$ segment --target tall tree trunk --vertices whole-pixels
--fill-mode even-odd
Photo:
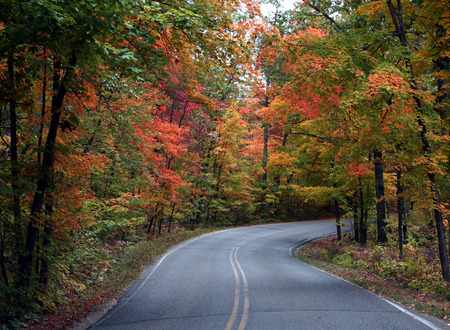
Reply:
[[[147,234],[150,234],[151,229],[154,221],[157,217],[159,205],[159,202],[158,202],[155,207],[153,214],[148,216],[149,220],[149,224],[147,228]]]
[[[41,163],[41,159],[42,155],[41,149],[43,137],[44,125],[44,121],[46,110],[46,104],[47,82],[47,70],[46,47],[44,47],[43,52],[43,59],[45,63],[43,68],[42,99],[41,114],[39,131],[38,138],[38,152],[37,157],[38,163]]]
[[[6,228],[6,224],[3,224],[2,232],[0,234],[0,263],[3,280],[5,284],[6,288],[7,287],[9,286],[9,282],[6,269],[5,262],[4,252],[5,242],[7,232]]]
[[[168,226],[168,233],[172,232],[171,231],[171,227],[173,219],[174,211],[175,211],[176,203],[173,203],[173,205],[170,216],[169,215]]]
[[[361,178],[359,178],[359,182],[360,208],[360,222],[359,226],[360,232],[360,244],[366,244],[367,240],[367,229],[366,214],[367,212],[364,205],[365,205],[363,188],[362,186],[362,182]]]
[[[439,254],[443,279],[448,282],[450,281],[449,257],[447,253],[447,244],[445,231],[441,209],[440,196],[437,184],[435,173],[431,166],[427,166],[426,170],[430,183],[430,187],[433,197],[433,204],[435,222],[438,239]],[[397,7],[394,6],[391,0],[388,0],[387,3],[392,19],[396,29],[396,35],[399,39],[404,51],[406,66],[409,71],[411,88],[415,91],[419,90],[410,59],[410,53],[408,49],[408,45],[403,17],[402,5],[400,0],[397,0]],[[428,138],[428,129],[423,118],[426,116],[422,107],[421,100],[416,95],[413,97],[417,107],[417,120],[420,131],[420,135],[422,144],[422,148],[424,155],[429,163],[431,163],[431,147]]]
[[[340,216],[339,203],[338,199],[335,198],[334,201],[335,215],[336,221],[337,239],[339,241],[343,240],[342,239],[341,221]]]
[[[182,122],[185,116],[187,111],[187,107],[189,102],[190,101],[186,100],[184,105],[183,107],[183,111],[182,115],[179,120],[178,127],[181,128]]]
[[[29,285],[31,279],[35,248],[37,241],[39,219],[41,214],[45,196],[52,180],[52,168],[54,163],[55,147],[55,143],[64,100],[67,90],[66,85],[72,74],[76,63],[76,57],[73,55],[67,68],[63,67],[60,61],[54,62],[53,89],[55,93],[52,99],[51,110],[51,120],[44,149],[41,171],[32,203],[30,211],[30,220],[27,227],[27,233],[24,251],[19,254],[19,262],[21,279],[21,283],[25,286]],[[64,77],[61,77],[62,70],[66,68]]]
[[[399,258],[402,259],[403,257],[403,245],[404,241],[403,240],[406,233],[406,213],[405,209],[403,193],[404,193],[404,189],[403,185],[401,181],[402,173],[401,169],[396,169],[396,184],[397,192],[396,190],[397,198],[397,202],[398,224],[398,236],[399,254]]]
[[[360,236],[359,238],[360,232],[359,228],[358,215],[358,211],[357,196],[357,192],[355,191],[353,198],[352,208],[353,214],[353,220],[354,240],[357,242],[361,241],[360,240]]]
[[[264,171],[262,180],[264,181],[262,182],[267,182],[268,176],[267,172],[268,156],[268,150],[269,130],[269,125],[266,123],[263,124],[264,135],[263,156],[262,163],[263,171]]]
[[[385,204],[384,183],[384,174],[383,165],[382,152],[376,149],[374,152],[375,179],[375,183],[377,203],[376,202],[377,218],[377,242],[382,244],[387,242],[386,228],[387,226],[385,219],[386,219],[386,208]]]
[[[46,221],[44,228],[44,232],[42,244],[42,254],[40,258],[40,263],[39,282],[43,287],[44,291],[46,290],[48,283],[48,278],[50,267],[50,265],[47,253],[51,245],[51,236],[53,232],[52,220],[53,212],[53,206],[52,201],[48,201],[45,205]]]
[[[15,87],[14,64],[14,59],[13,55],[9,55],[7,61],[9,85],[9,93],[12,95],[9,101],[10,133],[10,153],[11,175],[11,187],[13,195],[13,201],[12,205],[14,222],[15,247],[18,254],[19,253],[22,240],[22,229],[21,210],[20,195],[18,183],[19,175],[18,150],[18,137],[17,132],[18,128],[17,123],[17,103],[14,98],[16,86]]]

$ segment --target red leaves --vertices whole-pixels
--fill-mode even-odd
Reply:
[[[367,175],[371,173],[371,170],[368,164],[360,164],[355,161],[352,161],[348,166],[349,168],[347,172],[347,178],[348,180],[350,176],[360,176]]]

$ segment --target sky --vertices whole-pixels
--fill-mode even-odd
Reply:
[[[290,10],[294,8],[294,4],[301,1],[302,0],[279,0],[283,3],[285,11],[286,10]],[[274,6],[267,4],[261,4],[261,10],[263,14],[263,15],[267,15],[271,12],[274,12],[275,8]]]

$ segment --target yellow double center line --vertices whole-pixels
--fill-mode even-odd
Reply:
[[[270,232],[263,235],[259,235],[255,237],[250,238],[240,242],[233,247],[230,253],[230,261],[235,277],[236,285],[235,292],[235,296],[233,308],[230,317],[226,326],[225,330],[231,330],[235,322],[238,315],[239,308],[240,302],[240,297],[241,277],[242,277],[244,296],[243,311],[239,325],[238,330],[244,330],[248,319],[249,309],[249,298],[248,281],[246,276],[238,260],[237,255],[239,248],[243,245],[249,242],[269,235],[274,234],[274,232]]]
[[[239,324],[239,330],[244,330],[245,326],[248,319],[249,301],[248,287],[248,283],[247,278],[237,258],[237,253],[240,246],[248,241],[244,241],[233,247],[233,248],[230,254],[230,261],[235,277],[236,283],[234,304],[233,309],[226,327],[225,330],[231,330],[236,320],[238,313],[240,301],[240,275],[243,281],[244,295],[244,308],[240,323]]]

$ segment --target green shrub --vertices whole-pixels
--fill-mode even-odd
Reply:
[[[352,259],[350,255],[346,253],[342,254],[339,254],[334,257],[332,261],[335,263],[346,266],[352,266]]]
[[[326,249],[322,249],[322,255],[326,260],[331,262],[338,253],[338,250],[333,246],[331,247]]]

